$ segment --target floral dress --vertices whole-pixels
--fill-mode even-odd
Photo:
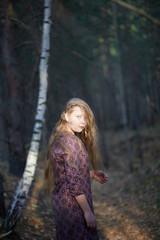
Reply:
[[[83,211],[74,197],[85,193],[86,198],[91,209],[93,212],[93,206],[91,192],[91,187],[89,167],[89,158],[88,153],[83,143],[75,136],[67,132],[63,132],[60,136],[58,136],[52,148],[52,155],[53,165],[55,173],[55,182],[56,186],[53,191],[52,198],[54,209],[55,220],[56,226],[56,240],[98,240],[98,234],[96,228],[88,228],[85,220]]]

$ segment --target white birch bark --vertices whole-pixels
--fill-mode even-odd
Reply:
[[[3,224],[3,228],[7,231],[12,230],[19,217],[23,206],[28,195],[29,190],[33,179],[34,179],[34,175],[37,163],[38,154],[41,136],[42,134],[42,126],[45,119],[44,117],[45,113],[47,93],[48,63],[50,44],[50,36],[51,14],[51,0],[44,0],[44,17],[43,24],[42,45],[41,56],[40,60],[39,73],[40,80],[39,87],[39,93],[37,106],[37,110],[35,118],[35,123],[31,142],[30,147],[27,158],[26,165],[23,175],[20,181],[14,196],[13,200],[5,218]]]

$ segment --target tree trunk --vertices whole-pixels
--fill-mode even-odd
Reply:
[[[131,148],[129,139],[128,126],[128,121],[127,117],[126,106],[124,94],[124,90],[121,66],[120,55],[119,41],[118,37],[117,22],[117,16],[116,7],[115,3],[112,3],[113,11],[113,21],[115,32],[116,47],[117,51],[117,58],[118,76],[119,88],[121,100],[122,115],[122,119],[125,133],[127,149],[128,153],[128,157],[130,169],[131,173],[133,171],[132,156],[131,152]]]
[[[112,99],[112,101],[108,101],[109,103],[108,105],[109,111],[111,114],[113,123],[113,127],[117,128],[119,124],[119,112],[117,106],[116,92],[114,79],[113,75],[114,76],[112,64],[112,61],[110,51],[110,44],[108,38],[108,36],[107,35],[105,39],[106,43],[106,51],[108,67],[108,75],[107,73],[108,81],[108,85],[109,93],[108,91],[109,99]]]
[[[20,181],[16,191],[12,202],[7,213],[7,215],[3,222],[3,228],[5,231],[9,231],[13,229],[20,215],[23,206],[28,195],[29,190],[33,179],[37,163],[37,160],[40,142],[41,137],[42,133],[42,126],[44,121],[44,117],[46,106],[47,91],[47,87],[48,83],[47,84],[48,72],[47,74],[48,66],[48,61],[50,45],[49,43],[51,18],[51,0],[45,0],[44,5],[44,13],[43,28],[42,45],[42,49],[39,70],[40,77],[39,92],[37,108],[37,112],[35,118],[35,123],[30,147],[27,158],[26,166],[21,181]]]
[[[4,198],[4,191],[3,184],[4,180],[2,175],[0,171],[0,217],[4,218],[6,213],[5,209]]]
[[[18,63],[16,57],[15,47],[16,43],[15,25],[11,19],[14,15],[13,7],[11,1],[4,1],[0,3],[3,8],[4,12],[3,12],[5,19],[3,25],[3,34],[2,49],[4,69],[8,92],[7,100],[5,104],[5,110],[3,114],[4,119],[8,134],[8,140],[9,138],[8,144],[10,156],[9,157],[9,162],[10,172],[16,175],[22,175],[23,170],[25,165],[25,160],[24,162],[25,156],[24,144],[23,117],[23,85],[22,78],[19,72]],[[1,14],[2,16],[2,11]]]

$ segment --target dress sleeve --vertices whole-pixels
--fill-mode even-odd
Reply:
[[[82,162],[83,160],[83,156],[80,143],[76,137],[69,134],[62,139],[64,147],[69,153],[70,154],[66,154],[66,152],[63,156],[64,160],[64,164],[66,179],[66,185],[69,191],[69,193],[73,196],[77,196],[83,194],[85,194],[85,189],[83,177],[84,175],[83,171],[84,171]]]

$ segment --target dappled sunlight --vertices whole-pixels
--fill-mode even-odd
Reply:
[[[36,171],[36,175],[32,190],[29,198],[28,199],[26,206],[23,213],[23,219],[22,221],[26,223],[25,232],[26,235],[24,239],[31,239],[26,237],[27,235],[31,234],[35,236],[35,239],[44,240],[42,239],[51,240],[55,239],[55,228],[53,214],[53,209],[50,202],[45,202],[44,196],[42,196],[42,184],[43,170],[39,166]]]
[[[27,205],[26,210],[31,213],[28,217],[27,220],[28,227],[29,226],[33,226],[37,229],[41,229],[40,233],[42,231],[43,233],[43,229],[45,224],[44,225],[44,220],[43,218],[39,216],[39,214],[37,210],[39,208],[38,203],[38,199],[39,193],[41,189],[41,185],[40,182],[36,182],[34,185],[33,191],[32,191],[33,193],[31,197],[30,197]]]
[[[149,240],[150,238],[146,232],[146,229],[143,227],[139,227],[138,224],[134,218],[131,212],[131,216],[130,217],[128,212],[128,214],[123,213],[123,209],[121,213],[121,209],[117,209],[117,207],[107,205],[99,208],[98,204],[101,205],[101,202],[99,202],[95,208],[95,214],[97,215],[98,221],[98,225],[104,236],[108,238],[109,239],[121,239],[125,240],[134,239],[147,239]]]
[[[36,174],[34,184],[33,182],[32,188],[29,194],[29,196],[23,209],[21,217],[18,222],[18,223],[15,228],[15,233],[19,235],[18,239],[25,240],[54,240],[55,238],[55,229],[53,213],[53,209],[51,203],[45,199],[42,195],[42,187],[43,169],[39,165],[36,170]],[[10,180],[11,183],[14,183],[14,179],[15,177],[11,176],[13,177],[8,178],[8,182]],[[10,236],[12,237],[7,240],[12,240],[16,236]]]
[[[123,195],[122,188],[125,186],[121,185],[118,189],[117,181],[113,182],[108,182],[103,186],[96,183],[93,183],[92,187],[94,203],[95,213],[96,217],[97,215],[98,227],[102,235],[102,239],[111,240],[119,240],[117,239],[126,240],[141,240],[139,239],[149,240],[153,239],[149,227],[151,221],[148,217],[146,212],[144,210],[140,209],[138,204],[129,193],[127,197]],[[122,182],[119,181],[119,184],[122,184]]]

